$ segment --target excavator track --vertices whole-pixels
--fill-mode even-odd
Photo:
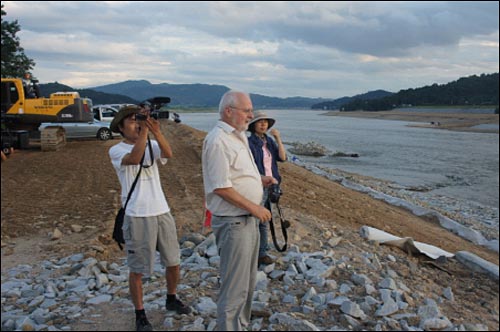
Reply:
[[[41,151],[56,151],[62,147],[66,144],[66,137],[64,128],[60,126],[49,126],[44,128],[41,132]]]

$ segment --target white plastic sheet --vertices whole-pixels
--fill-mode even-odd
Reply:
[[[367,226],[363,226],[360,231],[361,232],[361,236],[369,240],[373,240],[383,244],[395,246],[402,249],[406,251],[410,251],[413,253],[420,253],[425,255],[433,259],[436,259],[442,256],[448,257],[452,257],[455,255],[439,248],[428,244],[415,241],[411,238],[407,237],[405,238],[401,238],[385,232],[381,230]]]

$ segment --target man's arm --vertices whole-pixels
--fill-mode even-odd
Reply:
[[[134,145],[131,152],[125,155],[122,160],[122,165],[139,165],[143,156],[145,151],[148,132],[148,129],[143,125],[138,139]]]
[[[229,188],[223,188],[215,189],[214,192],[216,194],[231,204],[247,211],[252,215],[258,219],[262,221],[267,221],[271,220],[271,214],[269,210],[263,206],[255,204],[244,197],[231,187]]]
[[[164,158],[172,158],[173,154],[169,143],[166,139],[161,131],[161,129],[159,121],[151,118],[147,118],[146,123],[149,129],[150,129],[159,145],[161,152],[161,157]]]

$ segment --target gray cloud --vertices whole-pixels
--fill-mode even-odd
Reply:
[[[259,2],[247,4],[196,4],[196,9],[189,5],[172,8],[175,14],[172,19],[177,24],[211,33],[216,36],[248,39],[256,41],[268,40],[273,41],[286,40],[335,48],[343,51],[382,56],[388,56],[406,54],[413,48],[423,45],[448,45],[457,44],[462,38],[489,34],[498,30],[498,2],[357,2],[283,3],[273,3]]]
[[[17,18],[21,26],[20,39],[26,53],[36,61],[35,74],[43,81],[57,81],[76,87],[94,86],[129,79],[147,79],[153,82],[222,84],[256,93],[280,96],[298,95],[335,98],[381,88],[392,91],[435,83],[444,83],[468,75],[499,71],[498,40],[498,2],[74,2],[30,2],[4,1],[8,21]]]

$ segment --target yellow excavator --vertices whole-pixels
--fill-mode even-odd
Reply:
[[[2,151],[9,152],[11,147],[25,149],[29,144],[29,137],[35,137],[39,134],[42,151],[55,150],[65,143],[65,136],[64,129],[58,126],[46,127],[40,133],[38,129],[42,122],[91,122],[93,117],[92,108],[92,101],[87,98],[81,98],[78,92],[60,92],[52,93],[49,98],[42,97],[36,83],[32,82],[27,83],[19,78],[1,78],[1,116],[2,138]]]

